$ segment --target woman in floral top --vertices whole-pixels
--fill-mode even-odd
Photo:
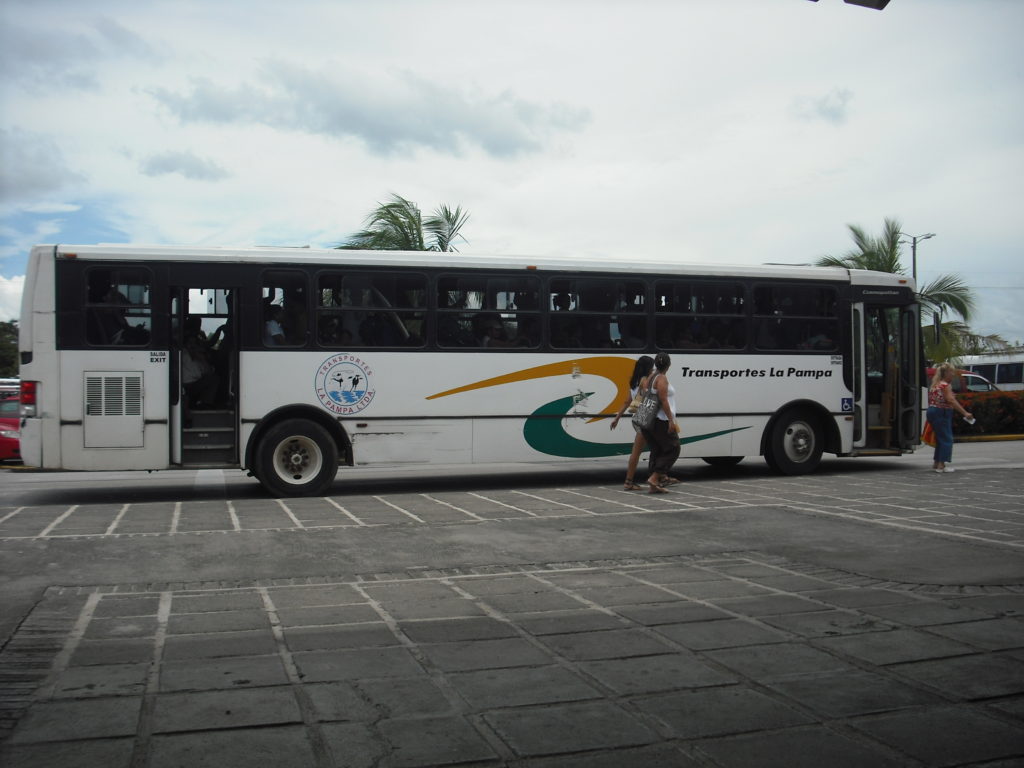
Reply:
[[[952,423],[954,410],[960,412],[965,419],[972,419],[972,415],[959,404],[952,390],[951,383],[956,373],[954,366],[945,361],[936,368],[929,390],[927,416],[927,420],[932,426],[935,437],[935,447],[933,465],[933,471],[940,473],[949,473],[955,470],[946,464],[952,461],[952,448],[953,444]]]

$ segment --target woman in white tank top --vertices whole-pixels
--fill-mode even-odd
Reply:
[[[650,448],[650,473],[648,479],[649,493],[667,493],[665,486],[679,482],[667,474],[680,454],[679,429],[675,414],[675,400],[676,390],[666,375],[672,361],[667,353],[661,352],[655,357],[655,371],[642,386],[653,388],[659,397],[661,408],[650,429],[644,430],[643,435]]]

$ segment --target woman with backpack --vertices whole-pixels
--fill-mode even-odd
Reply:
[[[624,400],[610,427],[614,431],[625,411],[635,408],[634,402],[641,391],[641,382],[650,374],[654,367],[654,359],[644,354],[636,362],[629,383],[629,394]],[[645,445],[645,440],[640,430],[635,427],[635,435],[627,467],[627,473],[624,484],[624,489],[628,491],[640,490],[641,486],[635,482],[635,473],[639,459]]]

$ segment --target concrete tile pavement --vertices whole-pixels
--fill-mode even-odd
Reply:
[[[658,766],[895,766],[1011,764],[1024,756],[1024,589],[1016,585],[936,588],[866,577],[753,551],[704,554],[370,574],[341,581],[327,578],[50,589],[0,655],[0,717],[6,729],[0,753],[4,766],[269,766]]]
[[[1003,768],[1023,762],[1024,680],[1024,487],[1013,467],[976,464],[958,447],[967,469],[948,476],[860,461],[808,478],[776,478],[755,470],[727,475],[680,470],[686,481],[666,497],[625,493],[617,486],[573,477],[574,485],[453,488],[449,481],[349,490],[332,498],[291,501],[239,497],[140,502],[131,491],[52,492],[50,505],[26,500],[0,507],[0,599],[19,598],[17,619],[0,618],[8,642],[0,651],[0,764],[66,766],[302,765],[590,767],[615,766],[968,766]],[[9,586],[24,572],[41,584],[28,601]]]

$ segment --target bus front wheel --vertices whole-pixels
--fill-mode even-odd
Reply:
[[[330,434],[318,424],[302,419],[291,419],[272,426],[260,441],[257,449],[256,476],[266,489],[276,496],[312,496],[323,495],[333,482],[338,467],[338,449]]]
[[[781,474],[790,475],[798,475],[813,472],[820,464],[823,448],[823,434],[818,419],[806,411],[798,410],[783,414],[776,421],[771,430],[766,448],[765,458],[770,467]]]

